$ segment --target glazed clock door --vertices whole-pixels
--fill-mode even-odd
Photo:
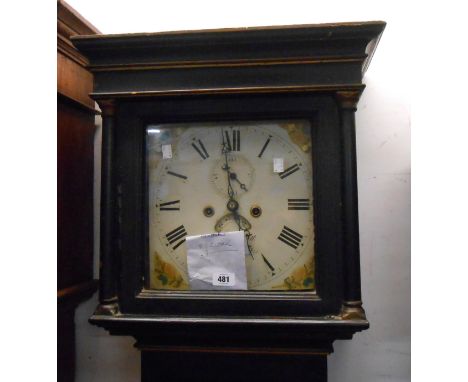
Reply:
[[[315,291],[314,229],[312,155],[312,146],[309,121],[303,120],[273,121],[258,121],[163,124],[151,124],[146,126],[146,135],[148,194],[149,263],[149,288],[159,290],[189,290],[185,240],[187,236],[219,232],[244,231],[246,238],[246,261],[248,289],[277,291],[300,290]]]

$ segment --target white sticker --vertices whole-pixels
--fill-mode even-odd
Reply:
[[[233,273],[226,273],[222,272],[224,273],[214,273],[213,276],[212,282],[214,286],[234,286],[235,284],[235,274]]]
[[[273,161],[273,169],[274,173],[279,173],[284,172],[284,159],[282,158],[274,158]]]
[[[171,159],[172,157],[172,148],[170,144],[166,145],[162,145],[162,149],[163,159]]]

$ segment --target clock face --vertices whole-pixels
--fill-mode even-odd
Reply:
[[[147,135],[149,258],[149,286],[153,289],[189,289],[185,239],[189,236],[218,232],[244,231],[247,243],[245,256],[248,290],[315,290],[313,206],[312,193],[312,147],[309,122],[300,120],[286,121],[268,121],[166,124],[147,126]]]

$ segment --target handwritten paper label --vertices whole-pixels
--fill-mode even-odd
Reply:
[[[172,148],[170,144],[166,145],[162,145],[162,149],[163,159],[171,159],[172,157]]]
[[[245,259],[245,253],[246,244],[244,231],[236,231],[192,236],[186,237],[187,259],[187,263],[190,286],[192,290],[215,290],[222,289],[243,290],[247,290],[247,281]]]
[[[284,172],[284,159],[282,158],[274,158],[273,161],[273,169],[274,173],[279,173]]]

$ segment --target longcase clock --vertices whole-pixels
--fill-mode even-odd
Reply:
[[[99,103],[103,116],[100,304],[89,322],[108,329],[111,334],[134,336],[142,357],[142,381],[179,381],[300,380],[327,381],[327,358],[336,339],[348,339],[368,326],[361,299],[354,112],[363,88],[362,78],[386,24],[382,22],[349,23],[120,35],[79,36],[72,41],[89,60],[95,81],[91,97]],[[196,235],[240,231],[245,238],[245,265],[247,284],[244,290],[194,288],[187,264],[187,239]]]

